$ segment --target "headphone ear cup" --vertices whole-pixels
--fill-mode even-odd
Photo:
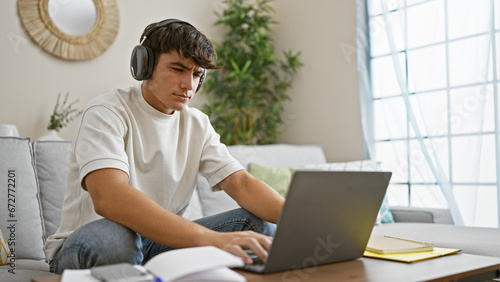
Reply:
[[[145,80],[151,78],[152,75],[154,70],[155,62],[154,54],[153,50],[149,47],[148,46],[144,46],[144,47],[147,51],[148,56],[147,67],[147,73],[145,78],[143,79]]]
[[[131,73],[134,78],[139,81],[149,79],[152,75],[154,67],[154,54],[152,50],[148,46],[137,45],[132,52],[130,65]]]
[[[195,92],[196,93],[200,90],[202,86],[207,74],[207,70],[205,69],[203,69],[203,73],[200,79],[200,81],[197,88]]]

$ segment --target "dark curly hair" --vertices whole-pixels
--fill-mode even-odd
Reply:
[[[175,50],[185,58],[193,58],[194,62],[201,67],[207,69],[217,69],[221,68],[215,65],[215,61],[217,57],[214,46],[211,42],[205,35],[189,24],[181,21],[178,22],[174,22],[162,27],[158,28],[149,35],[141,45],[151,48],[154,53],[155,63],[155,67],[158,62],[160,55],[164,53],[168,53]],[[140,40],[142,40],[147,32],[159,23],[152,23],[145,28]]]

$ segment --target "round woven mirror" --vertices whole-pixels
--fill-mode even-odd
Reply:
[[[115,0],[18,0],[18,11],[23,25],[30,36],[41,48],[54,56],[68,60],[88,60],[97,57],[108,49],[114,41],[118,32],[119,26],[119,15],[117,5]]]

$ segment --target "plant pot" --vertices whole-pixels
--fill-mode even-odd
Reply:
[[[0,136],[8,136],[19,137],[19,132],[16,125],[10,124],[0,124]]]
[[[59,136],[57,130],[48,130],[46,134],[38,139],[38,141],[63,141],[66,140]]]

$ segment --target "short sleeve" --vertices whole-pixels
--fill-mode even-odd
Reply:
[[[83,181],[86,175],[93,171],[104,168],[114,168],[119,169],[129,174],[129,169],[128,158],[125,150],[124,137],[127,131],[123,120],[114,112],[110,109],[104,106],[92,106],[84,112],[79,130],[75,140],[75,151],[76,161],[79,167],[79,177],[83,188],[85,188]]]
[[[201,174],[207,178],[209,184],[212,188],[231,174],[244,168],[235,158],[230,155],[226,146],[220,142],[220,136],[215,131],[208,121],[208,129],[206,141],[202,152],[200,170]]]

